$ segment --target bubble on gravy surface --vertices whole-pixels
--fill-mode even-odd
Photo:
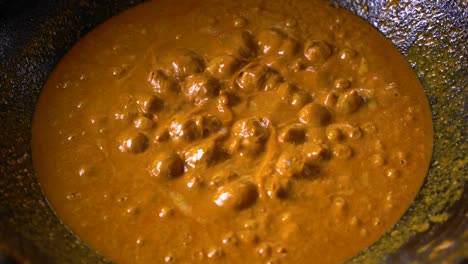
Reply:
[[[144,3],[109,20],[84,37],[64,57],[51,75],[38,101],[33,126],[33,159],[39,180],[51,205],[66,225],[92,247],[119,263],[311,263],[337,263],[353,256],[377,240],[399,219],[415,196],[425,176],[432,150],[432,127],[430,111],[422,88],[408,64],[387,39],[352,13],[319,0],[279,2],[210,0],[201,2],[182,0],[175,3],[164,0]]]

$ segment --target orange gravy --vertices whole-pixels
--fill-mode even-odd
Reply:
[[[405,59],[390,42],[368,24],[350,12],[319,0],[264,1],[192,0],[146,2],[109,20],[84,37],[66,54],[49,77],[37,104],[33,126],[33,158],[37,175],[48,201],[66,225],[93,248],[119,263],[337,263],[348,259],[378,240],[403,214],[415,196],[426,174],[432,150],[432,125],[430,109],[422,87]]]

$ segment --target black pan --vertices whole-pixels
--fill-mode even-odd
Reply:
[[[466,141],[466,126],[467,78],[468,2],[464,0],[442,1],[404,0],[334,0],[334,3],[349,9],[368,21],[392,41],[407,58],[416,72],[425,88],[433,113],[435,136],[434,154],[426,180],[415,201],[402,219],[379,241],[349,261],[353,263],[409,263],[413,261],[420,263],[466,263],[468,255],[468,204],[467,177],[468,145]],[[31,158],[31,122],[35,104],[42,87],[55,64],[77,40],[101,22],[141,1],[137,0],[122,1],[114,0],[0,0],[0,237],[0,263],[6,263],[7,259],[18,262],[28,260],[34,263],[110,263],[71,233],[54,214],[43,196],[34,174]]]

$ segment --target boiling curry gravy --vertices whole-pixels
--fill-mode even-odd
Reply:
[[[49,202],[66,225],[92,247],[119,263],[337,263],[353,256],[380,238],[402,215],[416,194],[424,178],[431,155],[432,133],[431,115],[423,89],[408,64],[391,43],[365,22],[346,10],[321,1],[230,1],[226,0],[174,1],[163,0],[142,4],[107,21],[78,42],[60,62],[48,80],[38,101],[33,124],[33,155],[38,177]]]

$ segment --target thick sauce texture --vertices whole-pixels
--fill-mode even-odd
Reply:
[[[143,4],[111,19],[84,37],[65,55],[49,78],[38,101],[33,124],[33,158],[38,177],[49,202],[66,225],[92,247],[119,263],[337,263],[353,256],[379,239],[402,215],[414,198],[426,174],[432,150],[432,130],[431,115],[425,94],[417,78],[405,60],[388,40],[369,25],[348,11],[319,0],[263,1],[236,0],[174,1],[161,0]]]

